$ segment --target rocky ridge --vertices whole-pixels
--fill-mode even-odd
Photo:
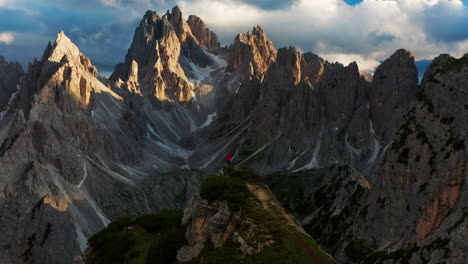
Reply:
[[[467,110],[465,102],[468,97],[466,87],[468,64],[465,56],[459,59],[455,59],[447,55],[441,55],[435,59],[426,72],[422,83],[417,92],[416,100],[411,103],[409,111],[405,114],[404,123],[399,129],[387,154],[376,172],[375,181],[370,184],[362,184],[362,174],[348,167],[343,168],[334,167],[288,175],[273,176],[270,183],[282,202],[298,216],[307,231],[328,249],[340,262],[371,263],[379,262],[392,263],[463,263],[467,261],[465,240],[468,234],[466,230],[467,214],[466,199],[467,187],[466,142]],[[310,186],[300,187],[300,191],[282,187],[286,181],[292,186]],[[299,192],[299,196],[290,192]]]
[[[230,260],[226,259],[223,261],[236,261],[249,260],[253,262],[258,261],[268,261],[272,263],[281,263],[287,260],[299,263],[306,263],[318,261],[322,263],[334,263],[334,260],[315,243],[309,244],[313,239],[303,230],[294,217],[287,213],[277,201],[274,195],[267,186],[262,183],[253,173],[243,169],[235,168],[231,169],[227,168],[225,174],[235,178],[240,176],[246,179],[245,183],[249,191],[248,200],[239,210],[231,210],[227,201],[214,201],[210,202],[201,198],[197,193],[184,213],[182,224],[189,224],[186,234],[187,245],[181,248],[177,254],[177,259],[182,262],[203,263],[203,259],[209,259],[213,252],[207,245],[211,245],[220,252],[229,252],[230,247],[238,248],[242,254],[238,256],[234,255],[229,256]],[[279,247],[284,250],[284,256],[278,256],[274,259],[269,259],[269,250]],[[296,256],[289,256],[291,248],[284,248],[285,239],[290,242],[292,248],[299,247],[299,251],[295,252]],[[277,228],[276,232],[271,228]]]
[[[69,263],[77,253],[86,248],[86,238],[106,226],[114,218],[120,215],[139,215],[162,209],[162,205],[180,209],[193,194],[201,180],[191,172],[183,171],[172,177],[163,167],[184,161],[167,155],[155,160],[157,154],[168,148],[144,136],[138,125],[138,121],[123,98],[102,83],[94,66],[62,32],[53,44],[48,45],[41,60],[32,63],[28,72],[21,82],[21,87],[17,97],[9,104],[9,110],[1,121],[0,163],[2,168],[0,185],[2,190],[0,204],[2,211],[0,225],[3,235],[0,240],[2,246],[1,259],[8,263]],[[144,178],[143,175],[151,175],[156,178]],[[154,169],[155,164],[159,165],[159,171]],[[146,122],[158,122],[154,118]],[[160,189],[168,190],[161,194]]]
[[[232,96],[232,101],[220,115],[220,119],[228,121],[220,125],[231,126],[248,120],[245,130],[249,131],[232,152],[237,153],[240,160],[244,160],[242,164],[251,166],[257,170],[265,173],[272,172],[286,168],[294,170],[326,167],[334,163],[348,164],[368,173],[372,171],[374,165],[388,148],[391,140],[384,138],[385,133],[394,133],[402,121],[404,112],[392,111],[395,106],[407,109],[417,87],[417,72],[412,54],[403,50],[398,51],[378,68],[376,72],[384,72],[389,76],[378,80],[379,74],[371,84],[360,77],[358,66],[354,63],[347,66],[336,63],[330,63],[311,53],[302,54],[292,47],[279,49],[275,61],[271,63],[264,75],[251,74],[240,86]],[[374,104],[380,94],[372,91],[378,89],[386,93],[401,93],[405,91],[405,95],[394,99],[399,103],[388,101]],[[374,123],[380,127],[380,121],[374,121],[375,116],[382,117],[383,113],[394,116],[395,121],[382,124],[385,128],[374,129]],[[393,80],[402,76],[408,77],[408,82],[398,82]],[[284,155],[275,156],[275,153],[284,153],[286,150],[289,158],[284,159]],[[233,113],[230,109],[237,107],[241,110]]]
[[[252,31],[245,34],[240,34],[236,36],[234,43],[230,48],[227,71],[229,72],[240,71],[244,75],[252,75],[265,73],[268,67],[276,58],[276,50],[272,42],[267,37],[263,29],[259,26],[255,26]]]
[[[193,17],[188,20],[189,24],[183,18],[181,10],[176,6],[161,17],[154,11],[147,11],[135,33],[132,44],[125,58],[125,62],[116,66],[114,73],[110,76],[110,80],[119,88],[138,94],[155,97],[161,101],[187,102],[193,99],[197,84],[202,82],[204,78],[198,75],[200,68],[206,68],[214,64],[213,58],[206,53],[203,48],[214,51],[219,47],[216,35],[208,29],[200,19]],[[196,33],[192,33],[192,28]]]
[[[203,182],[200,193],[195,195],[183,214],[168,210],[132,219],[127,217],[118,218],[103,230],[90,239],[90,246],[84,255],[76,258],[76,263],[98,263],[107,263],[113,260],[125,259],[147,263],[157,260],[164,263],[178,262],[183,263],[279,263],[291,262],[298,263],[334,263],[333,259],[301,228],[297,222],[276,200],[274,195],[255,173],[242,168],[226,168],[223,175],[210,176]],[[122,248],[119,252],[108,254],[108,248]],[[218,183],[224,186],[220,191]],[[243,192],[241,197],[236,191]],[[117,253],[119,258],[113,258]]]
[[[13,94],[18,90],[17,86],[19,85],[21,77],[24,75],[24,71],[19,63],[7,62],[4,57],[0,56],[0,112],[4,111]]]
[[[188,24],[193,34],[198,41],[201,47],[205,48],[210,51],[217,51],[221,48],[219,43],[218,38],[215,33],[208,29],[203,21],[198,17],[194,15],[190,15],[187,21]]]
[[[333,240],[338,247],[330,250],[341,261],[359,262],[376,250],[386,261],[405,262],[389,253],[416,252],[414,258],[441,260],[451,257],[455,263],[465,259],[462,239],[467,235],[462,230],[466,209],[461,205],[466,199],[465,101],[466,58],[439,57],[428,70],[420,88],[417,84],[417,72],[412,54],[400,49],[378,67],[371,83],[363,79],[356,64],[344,65],[328,62],[311,53],[301,53],[293,48],[276,49],[259,26],[250,33],[240,34],[229,49],[216,49],[214,34],[209,33],[196,18],[185,22],[178,7],[162,17],[152,10],[146,13],[135,32],[134,39],[123,64],[118,64],[109,82],[99,77],[96,68],[62,32],[47,48],[41,60],[34,61],[21,81],[19,92],[9,104],[0,121],[0,188],[3,192],[0,201],[0,228],[2,232],[0,257],[8,263],[26,262],[64,263],[85,247],[86,238],[120,215],[135,216],[168,208],[182,209],[198,189],[203,175],[220,171],[225,153],[232,153],[235,161],[263,173],[286,171],[295,174],[326,175],[325,179],[306,181],[304,195],[295,201],[304,211],[291,207],[309,232],[324,245]],[[331,224],[319,234],[315,225],[326,220]],[[314,208],[311,199],[334,205]],[[285,187],[294,186],[295,180],[286,177]],[[341,230],[339,237],[332,230]]]

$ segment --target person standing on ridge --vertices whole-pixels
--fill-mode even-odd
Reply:
[[[230,153],[229,152],[226,156],[226,160],[225,158],[227,164],[229,165],[227,166],[231,166],[232,157]]]

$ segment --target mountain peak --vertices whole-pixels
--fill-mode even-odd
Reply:
[[[164,14],[163,19],[167,20],[172,26],[173,29],[179,39],[180,42],[183,43],[187,40],[186,39],[192,36],[192,33],[190,28],[186,21],[183,18],[182,12],[181,11],[178,6],[174,6],[171,11],[172,12],[167,11],[165,15]]]
[[[260,26],[253,27],[252,33],[248,32],[245,34],[239,34],[235,39],[229,55],[229,61],[227,71],[233,72],[242,67],[243,74],[252,73],[264,73],[267,69],[271,62],[276,61],[276,50],[272,42],[267,37],[264,31]]]
[[[173,15],[177,14],[178,16],[179,14],[182,15],[182,11],[181,10],[178,6],[179,5],[175,5],[172,9],[171,11]]]
[[[60,62],[65,55],[70,58],[76,58],[80,56],[80,52],[77,46],[65,35],[64,31],[61,31],[57,36],[50,54],[49,53],[48,60],[55,62]]]
[[[168,21],[181,20],[183,14],[180,8],[176,5],[169,11],[168,9],[163,17],[164,19],[165,17]]]
[[[207,28],[203,20],[197,16],[195,15],[190,15],[187,21],[187,23],[191,29],[191,30],[193,34],[196,38],[201,46],[207,49],[212,51],[216,51],[220,49],[220,43],[219,43],[217,35],[213,32]]]
[[[258,25],[254,27],[253,26],[252,33],[252,34],[257,36],[258,37],[266,37],[265,33],[262,27]]]
[[[399,49],[393,53],[389,59],[396,58],[403,58],[410,59],[414,60],[414,55],[409,51],[405,49]]]
[[[160,20],[160,18],[156,11],[152,10],[147,10],[140,24],[144,23],[148,24],[152,24],[154,22],[158,20]]]

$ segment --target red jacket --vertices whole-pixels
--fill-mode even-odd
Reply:
[[[231,162],[232,158],[230,154],[228,153],[226,157],[226,161],[229,162]]]

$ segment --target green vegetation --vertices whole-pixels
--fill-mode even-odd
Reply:
[[[442,71],[442,73],[453,72],[453,71],[457,72],[461,70],[464,67],[468,67],[468,58],[464,57],[463,57],[459,59],[454,59],[448,64],[445,67]]]
[[[347,166],[342,166],[334,165],[330,167],[322,169],[292,173],[282,173],[271,175],[267,177],[269,184],[274,191],[280,201],[288,208],[296,214],[302,217],[308,216],[312,217],[309,223],[304,226],[304,229],[323,246],[326,251],[333,254],[342,247],[343,243],[350,240],[348,231],[349,227],[359,218],[368,218],[368,206],[362,203],[364,197],[368,194],[367,190],[355,181],[351,180],[352,169]],[[341,199],[345,204],[340,213],[336,214],[333,204],[337,199]],[[338,198],[337,195],[340,195],[340,190],[346,190],[347,195]]]
[[[406,247],[392,252],[380,251],[376,251],[372,248],[368,246],[364,240],[351,240],[345,248],[345,253],[349,259],[353,261],[353,262],[367,264],[382,263],[387,260],[391,260],[396,261],[403,264],[409,264],[412,255],[419,250],[419,247],[413,244],[411,244]]]
[[[408,147],[404,147],[402,151],[400,152],[397,160],[398,162],[407,166],[408,166],[409,162],[408,164],[409,153],[409,149]]]
[[[211,243],[207,244],[199,256],[190,263],[206,263],[210,264],[225,263],[291,263],[312,263],[310,254],[313,254],[320,263],[335,263],[321,248],[312,238],[298,231],[286,218],[284,210],[280,208],[273,195],[268,188],[263,187],[265,192],[273,199],[268,208],[264,208],[255,195],[251,193],[250,197],[242,207],[242,221],[237,231],[241,237],[248,242],[250,246],[264,245],[262,250],[249,256],[241,252],[238,245],[229,240],[226,243],[222,248],[215,249]],[[256,184],[259,182],[258,175],[247,170],[237,169],[232,171],[228,170],[226,173],[231,177],[236,177],[243,178],[247,183]]]
[[[221,248],[214,248],[209,239],[199,256],[193,259],[191,263],[282,263],[334,263],[333,259],[309,236],[302,232],[293,217],[287,214],[258,174],[243,168],[224,168],[224,175],[208,176],[202,184],[200,192],[201,197],[211,202],[218,200],[226,200],[231,209],[240,210],[241,220],[238,225],[236,232],[245,240],[252,249],[252,255],[247,255],[241,251],[239,245],[229,237]],[[182,246],[187,244],[185,237],[187,226],[181,226],[182,213],[174,211],[165,210],[159,213],[142,216],[135,219],[125,217],[117,218],[109,226],[90,238],[89,243],[92,248],[92,252],[85,260],[87,264],[116,263],[143,264],[148,263],[178,263],[175,257],[178,251]]]
[[[410,264],[410,260],[414,253],[421,252],[426,249],[429,253],[438,250],[444,250],[444,256],[447,257],[450,255],[450,249],[446,247],[450,241],[449,237],[445,239],[438,238],[431,243],[421,248],[415,244],[409,244],[403,248],[392,252],[382,251],[376,251],[372,248],[368,246],[364,240],[351,240],[345,248],[345,253],[350,260],[357,263],[367,264],[382,263],[388,260],[392,260],[395,262],[405,264]],[[423,255],[419,255],[423,261],[423,263],[427,263],[429,260],[423,258]]]
[[[140,226],[150,233],[158,233],[165,228],[170,227],[174,227],[174,223],[180,223],[182,216],[180,212],[169,210],[164,210],[156,214],[151,214],[142,216],[137,218],[133,223]]]
[[[401,126],[397,132],[395,141],[392,145],[392,149],[396,151],[400,151],[399,150],[406,145],[406,142],[409,136],[413,134],[414,132],[412,128],[410,128],[415,121],[415,116],[411,114],[410,114],[405,117],[406,119],[405,123]]]
[[[423,102],[429,112],[432,113],[434,112],[434,105],[429,97],[425,94],[424,90],[420,89],[419,90],[416,96],[417,100]]]
[[[134,220],[128,217],[121,217],[116,219],[106,228],[92,236],[89,240],[89,244],[93,250],[91,255],[86,257],[86,264],[123,263],[135,264],[154,263],[174,263],[177,251],[185,242],[185,235],[186,226],[181,226],[182,213],[169,210],[163,210],[161,212],[140,217]]]
[[[465,219],[468,218],[468,214],[467,207],[464,207],[464,211],[462,217],[453,224],[453,226],[452,226],[448,229],[448,233],[450,233],[463,223],[464,223]]]
[[[450,117],[445,117],[440,119],[440,123],[447,125],[450,125],[452,122],[453,124],[454,118],[453,116]]]
[[[223,200],[227,201],[230,209],[235,210],[239,210],[241,206],[245,205],[247,201],[249,193],[244,181],[238,178],[235,178],[222,175],[214,175],[212,176],[208,176],[206,180],[203,183],[200,190],[200,196],[210,202],[217,200]]]
[[[426,182],[424,183],[419,187],[418,194],[423,193],[426,189],[428,187],[428,183]]]
[[[373,252],[373,250],[367,246],[363,240],[351,240],[345,248],[345,252],[349,259],[353,261],[358,261],[363,259],[368,255]]]

